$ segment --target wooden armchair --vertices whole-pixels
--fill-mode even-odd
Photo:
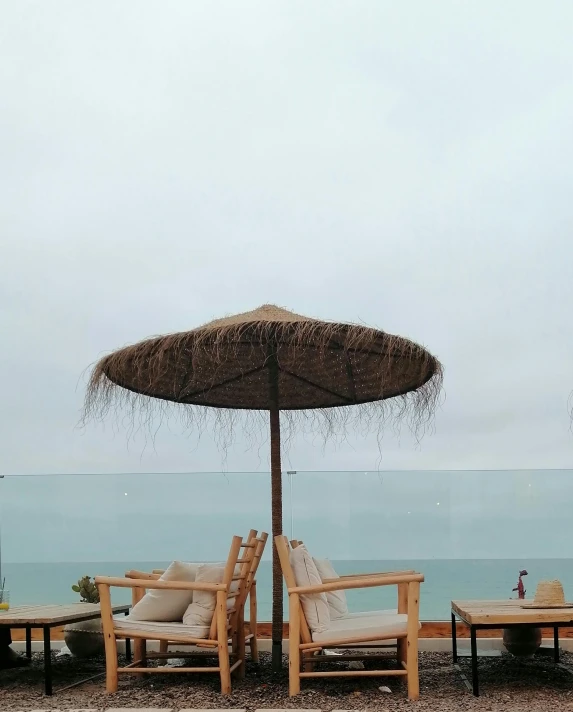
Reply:
[[[119,578],[97,576],[95,580],[99,590],[106,659],[106,690],[111,693],[117,691],[119,674],[206,672],[219,673],[222,694],[231,694],[231,674],[236,671],[238,675],[244,674],[245,655],[244,604],[248,592],[247,588],[253,560],[258,550],[259,543],[252,540],[243,541],[240,537],[234,536],[221,582],[160,580],[160,574],[149,574],[135,571],[131,577]],[[136,603],[142,600],[146,590],[164,590],[201,592],[215,596],[215,605],[211,620],[204,633],[199,634],[195,632],[199,626],[189,626],[184,623],[140,621],[126,619],[113,619],[110,587],[132,588],[132,600]],[[147,659],[152,658],[180,657],[177,653],[163,652],[148,654],[146,648],[146,640],[156,640],[194,646],[205,649],[207,658],[217,657],[218,665],[192,667],[158,668],[147,667]],[[126,638],[135,639],[134,662],[122,668],[118,667],[117,640]]]
[[[249,598],[249,619],[248,624],[249,632],[244,631],[245,639],[245,645],[249,646],[252,662],[259,663],[259,657],[257,637],[258,632],[256,578],[257,571],[263,554],[268,537],[267,532],[262,532],[257,537],[257,530],[252,529],[248,534],[245,547],[253,550],[250,565],[247,559],[250,557],[245,556],[242,566],[249,569],[242,593],[242,601],[237,599],[235,603],[236,607],[241,606],[243,613],[246,603],[246,599]],[[125,576],[133,578],[148,578],[150,574],[134,571],[128,571]],[[175,643],[168,641],[160,641],[160,653],[167,653],[169,646]],[[154,569],[151,574],[157,578],[164,573],[164,569]],[[240,677],[244,672],[244,665],[237,671]]]
[[[412,701],[419,698],[418,656],[419,604],[420,583],[424,581],[424,575],[410,571],[346,576],[310,585],[298,585],[287,540],[283,536],[274,538],[289,596],[289,693],[292,697],[300,692],[300,682],[302,678],[341,676],[403,676],[407,679],[408,697]],[[398,608],[396,613],[387,611],[357,616],[350,614],[346,617],[330,620],[326,603],[321,601],[322,594],[328,592],[387,586],[398,586]],[[385,640],[398,640],[398,669],[370,670],[316,671],[316,663],[340,662],[340,657],[326,656],[322,651],[335,648],[356,649],[367,647],[379,647]],[[375,660],[378,656],[357,655],[345,656],[344,660]],[[312,559],[304,549],[308,557],[305,561],[305,571],[312,570]],[[322,606],[325,612],[317,624],[314,614]],[[308,614],[313,613],[313,621],[306,619],[305,606]],[[321,581],[316,568],[312,578]],[[298,546],[300,542],[293,542],[294,546]]]

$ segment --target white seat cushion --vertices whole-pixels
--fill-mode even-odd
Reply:
[[[132,609],[129,617],[133,620],[158,622],[175,621],[181,621],[183,614],[193,599],[193,592],[189,590],[173,590],[149,589],[145,595]],[[195,563],[188,563],[175,560],[160,577],[159,581],[171,581],[194,582],[200,565]],[[140,583],[145,588],[145,580]]]
[[[198,626],[188,626],[180,622],[157,622],[133,620],[131,616],[121,617],[114,618],[114,627],[123,631],[129,632],[130,630],[135,631],[149,632],[151,639],[159,639],[168,637],[169,635],[186,636],[193,638],[205,638],[208,636],[210,624],[202,627]],[[152,637],[156,634],[157,638]]]
[[[359,618],[375,616],[393,615],[397,614],[397,609],[385,609],[387,610],[368,611],[349,613],[343,617],[348,618]]]
[[[312,632],[320,632],[328,630],[330,623],[330,613],[327,599],[324,593],[301,594],[300,599],[304,614],[309,627]],[[290,551],[290,562],[297,586],[307,586],[320,585],[322,581],[315,563],[304,545],[300,545]]]
[[[393,615],[397,614],[397,609],[385,609],[387,610],[370,611],[358,612],[354,613],[350,613],[344,618],[353,619],[376,616],[380,616]],[[423,623],[419,622],[418,625],[418,629],[421,629]]]
[[[328,629],[324,631],[312,633],[313,642],[325,642],[337,640],[347,640],[366,638],[366,642],[384,642],[389,639],[406,636],[407,630],[407,614],[384,614],[359,617],[350,616],[332,621]]]
[[[326,597],[329,608],[331,621],[348,615],[348,607],[345,592],[342,590],[338,591],[326,592]],[[340,579],[331,562],[327,559],[320,559],[312,558],[316,566],[322,581],[326,579]]]

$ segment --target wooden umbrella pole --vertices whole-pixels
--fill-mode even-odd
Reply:
[[[273,548],[273,568],[272,572],[273,584],[272,619],[272,671],[279,671],[282,667],[283,604],[283,585],[281,568],[277,550],[273,538],[282,534],[282,482],[280,440],[280,420],[278,382],[278,367],[276,354],[272,354],[269,359],[269,380],[271,401],[270,418],[271,450],[271,500]]]

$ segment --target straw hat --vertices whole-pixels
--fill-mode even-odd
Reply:
[[[533,601],[531,603],[521,604],[521,608],[538,609],[573,608],[573,603],[565,601],[563,586],[559,580],[553,580],[549,581],[539,581]]]

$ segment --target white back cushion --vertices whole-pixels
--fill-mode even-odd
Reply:
[[[197,637],[204,637],[208,634],[216,604],[216,593],[205,591],[195,591],[192,601],[185,611],[183,617],[183,623],[187,626],[192,627],[191,634]],[[221,583],[223,580],[225,566],[222,562],[217,564],[204,564],[198,567],[196,582],[211,583]],[[232,608],[234,604],[234,598],[227,599],[227,607]],[[238,582],[233,582],[231,586],[231,591],[238,589]],[[237,569],[236,573],[240,573]]]
[[[311,632],[323,632],[330,627],[330,614],[327,599],[324,593],[316,594],[304,594],[300,596],[302,607]],[[322,582],[315,563],[303,544],[290,551],[290,561],[297,586],[320,585]]]
[[[181,621],[183,614],[191,602],[193,595],[193,591],[184,591],[151,589],[145,595],[132,609],[130,615],[131,620],[164,622]],[[175,581],[194,582],[201,564],[174,561],[160,577],[160,581]],[[142,581],[142,586],[145,587],[145,581]]]
[[[346,596],[344,591],[333,591],[326,593],[326,597],[329,608],[331,621],[347,616],[349,614]],[[328,559],[318,559],[314,558],[313,560],[316,566],[322,581],[326,579],[336,579],[340,578],[331,563]]]

